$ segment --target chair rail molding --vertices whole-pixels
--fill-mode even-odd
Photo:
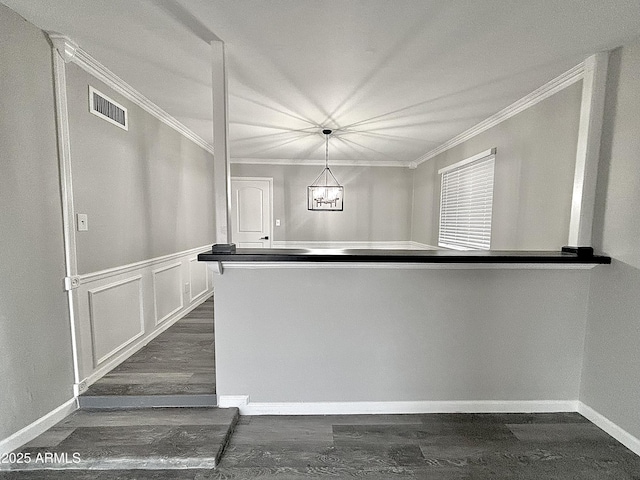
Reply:
[[[195,255],[211,250],[211,245],[207,245],[183,251],[133,263],[119,266],[99,271],[78,275],[80,284],[84,284],[98,280],[111,277],[117,274],[125,273],[139,269],[143,267],[150,267],[161,263],[179,259],[187,255]]]

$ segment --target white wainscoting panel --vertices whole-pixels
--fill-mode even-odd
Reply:
[[[84,392],[89,386],[139,350],[189,312],[210,297],[213,291],[211,275],[207,270],[205,263],[197,262],[197,254],[211,249],[210,245],[105,270],[79,275],[80,285],[73,291],[77,325],[78,381],[73,388],[76,394]],[[184,282],[190,283],[188,289]]]
[[[89,290],[89,312],[91,328],[93,349],[93,364],[95,368],[133,341],[144,334],[144,320],[141,275],[137,275],[110,284]]]
[[[154,310],[155,326],[160,324],[182,309],[184,305],[182,291],[182,274],[181,270],[182,262],[177,262],[172,264],[153,270]]]
[[[198,262],[197,257],[189,259],[189,297],[191,302],[206,294],[209,289],[209,275],[205,262]]]

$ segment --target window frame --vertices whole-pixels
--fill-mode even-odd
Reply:
[[[491,245],[493,203],[493,195],[495,183],[495,164],[496,148],[494,147],[463,160],[438,170],[440,177],[440,207],[437,246],[455,250],[489,250]],[[483,215],[486,219],[486,207],[487,201],[490,197],[488,244],[484,245],[479,245],[479,241],[474,244],[462,240],[455,242],[451,242],[451,235],[443,236],[443,217],[443,213],[450,211],[450,208],[445,212],[445,182],[447,175],[464,170],[473,168],[491,161],[491,171],[490,175],[491,181],[490,188],[490,192],[485,191],[481,192]],[[462,233],[468,236],[472,229],[467,227]],[[486,226],[483,226],[484,231],[480,232],[481,236],[486,236]],[[482,182],[482,176],[478,179]]]

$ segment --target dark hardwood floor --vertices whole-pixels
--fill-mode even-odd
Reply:
[[[139,351],[95,383],[84,393],[82,397],[111,396],[180,395],[215,394],[215,370],[213,316],[213,300],[209,299],[197,307]]]
[[[640,480],[640,458],[577,413],[553,414],[470,414],[241,417],[217,469],[168,470],[164,469],[142,470],[129,463],[120,470],[94,471],[5,472],[0,478],[15,479],[136,479],[140,480],[271,479],[287,480],[309,478],[364,478],[374,480],[390,479],[479,480]],[[114,441],[113,448],[126,451],[121,433],[113,436],[104,428],[96,438],[84,433],[84,438],[88,443],[99,442],[106,448]],[[206,444],[208,438],[193,431],[188,442],[193,451]]]
[[[203,468],[210,469],[216,466],[239,418],[237,409],[199,408],[171,408],[99,410],[78,410],[15,452],[21,455],[22,461],[7,465],[0,465],[0,470],[5,468],[25,470],[26,478],[49,478],[57,470],[64,474],[62,478],[74,478],[75,474],[84,471],[145,468],[150,469],[184,469]]]
[[[57,454],[59,463],[0,465],[0,479],[102,480],[111,479],[143,480],[276,479],[335,478],[465,480],[640,480],[640,458],[583,417],[576,413],[534,414],[453,414],[237,417],[237,409],[173,407],[78,411],[15,452],[36,458],[39,453]],[[156,395],[195,395],[215,392],[213,333],[213,302],[207,301],[91,387],[87,394],[100,398],[117,397],[139,398]]]

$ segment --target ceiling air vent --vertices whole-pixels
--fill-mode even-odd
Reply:
[[[128,130],[128,118],[127,109],[89,85],[89,102],[90,112],[107,121],[125,130]]]

